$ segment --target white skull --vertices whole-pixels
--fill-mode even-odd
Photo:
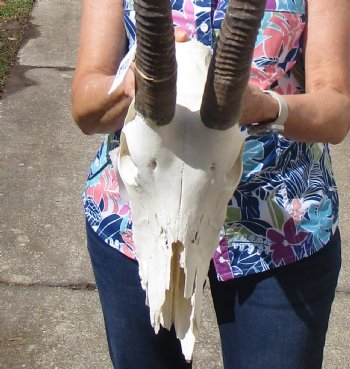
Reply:
[[[207,128],[201,121],[199,112],[208,68],[212,54],[210,50],[197,41],[176,44],[176,55],[178,67],[176,114],[172,122],[164,126],[150,126],[131,106],[121,136],[121,143],[118,156],[118,169],[130,198],[133,227],[133,238],[136,250],[142,286],[146,291],[150,314],[151,323],[157,333],[161,325],[169,329],[174,324],[177,335],[181,341],[183,352],[188,361],[192,358],[195,339],[198,335],[203,287],[207,274],[210,261],[218,245],[220,229],[224,221],[227,204],[240,180],[242,170],[241,155],[244,139],[237,124],[224,131]]]

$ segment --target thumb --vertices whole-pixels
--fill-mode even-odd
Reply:
[[[129,96],[130,98],[134,98],[135,94],[135,76],[133,68],[133,64],[126,73],[125,77],[124,78],[124,91],[125,95]]]
[[[179,27],[175,27],[174,29],[175,41],[178,42],[186,42],[190,40],[186,31],[186,30],[183,29]]]

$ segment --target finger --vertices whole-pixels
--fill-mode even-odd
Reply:
[[[182,29],[179,27],[175,27],[174,29],[175,41],[178,42],[186,42],[190,40],[186,31],[187,30]]]
[[[124,78],[124,85],[125,95],[130,96],[128,97],[134,98],[135,94],[135,76],[133,68],[129,68]]]

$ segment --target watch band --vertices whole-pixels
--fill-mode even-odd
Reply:
[[[288,105],[286,101],[283,96],[274,91],[268,90],[264,90],[263,92],[269,95],[277,101],[279,105],[279,110],[277,118],[273,121],[269,122],[253,123],[247,126],[247,130],[249,135],[261,135],[272,132],[275,132],[283,135],[284,131],[284,124],[288,117]]]

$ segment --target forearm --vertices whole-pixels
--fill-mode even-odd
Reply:
[[[307,142],[328,142],[334,144],[341,142],[348,132],[350,119],[350,89],[349,60],[350,44],[348,35],[350,31],[349,13],[350,9],[350,2],[346,0],[337,0],[331,8],[327,0],[307,0],[307,6],[308,19],[305,33],[303,50],[305,66],[306,95],[285,96],[289,106],[289,116],[284,128],[286,136],[296,140]]]
[[[289,110],[288,117],[285,123],[285,129],[284,133],[286,137],[297,141],[308,142],[325,142],[336,144],[342,141],[345,137],[350,127],[350,97],[345,93],[341,94],[334,89],[329,87],[323,87],[312,91],[306,94],[288,95],[283,96],[287,102]],[[245,95],[243,99],[240,123],[242,125],[247,125],[257,122],[261,123],[274,121],[277,117],[278,113],[278,102],[259,88],[253,85],[248,85]]]
[[[288,118],[285,124],[285,136],[296,141],[309,142],[326,142],[334,144],[340,143],[346,136],[350,127],[350,98],[337,92],[333,89],[326,87],[310,93],[298,95],[289,95],[285,97],[289,107],[289,113]]]
[[[113,132],[122,127],[124,117],[131,100],[125,92],[125,86],[120,86],[113,94],[108,95],[116,71],[127,50],[127,41],[124,27],[123,14],[123,0],[83,0],[77,64],[72,87],[72,111],[73,117],[80,129],[86,134]]]
[[[89,74],[84,77],[77,76],[73,84],[72,95],[72,111],[73,117],[78,126],[85,134],[104,133],[114,132],[122,127],[127,111],[131,101],[131,98],[125,94],[125,89],[123,85],[119,86],[110,96],[108,92],[113,82],[114,76],[107,76],[100,74]]]

